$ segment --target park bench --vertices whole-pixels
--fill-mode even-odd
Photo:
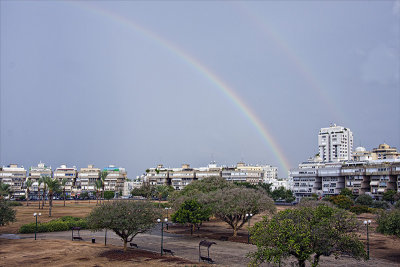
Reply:
[[[130,245],[130,247],[134,248],[132,247],[134,247],[138,248],[138,245],[134,243],[131,242]]]
[[[209,263],[215,263],[212,259],[208,257],[200,256],[200,257],[203,262],[206,261]]]
[[[164,254],[165,253],[169,253],[173,256],[174,256],[174,252],[172,250],[168,249],[163,249]]]
[[[83,240],[81,236],[80,237],[80,232],[81,228],[79,227],[73,227],[71,228],[72,232],[72,241],[77,240]],[[77,235],[75,234],[74,236],[74,231],[77,231]]]
[[[78,236],[74,236],[73,239],[74,240],[83,240],[82,237]]]

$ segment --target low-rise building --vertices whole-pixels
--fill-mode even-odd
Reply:
[[[27,179],[32,181],[32,185],[30,191],[30,196],[28,196],[32,199],[39,199],[40,190],[43,190],[44,184],[39,185],[39,181],[41,178],[48,177],[53,177],[52,168],[48,166],[47,167],[44,163],[40,162],[37,166],[31,166],[29,170]]]
[[[81,192],[89,191],[94,192],[92,191],[96,191],[96,184],[95,186],[96,181],[100,180],[101,170],[102,169],[96,168],[95,168],[93,164],[89,164],[87,168],[82,168],[79,170],[75,185],[77,190]]]
[[[107,191],[114,191],[116,196],[117,197],[121,195],[123,191],[124,187],[124,183],[127,178],[127,173],[125,169],[125,168],[116,167],[115,165],[110,165],[102,170],[107,172],[107,175],[104,182],[106,192]]]
[[[74,197],[77,193],[77,188],[75,187],[77,175],[77,169],[75,166],[71,167],[67,167],[64,163],[53,172],[54,179],[58,179],[58,181],[62,184],[63,179],[66,179],[65,188],[65,195],[70,196]]]

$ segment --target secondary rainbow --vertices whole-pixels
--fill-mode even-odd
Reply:
[[[262,137],[263,141],[267,144],[277,158],[280,166],[284,169],[285,173],[290,169],[290,165],[282,150],[279,148],[278,144],[268,130],[247,104],[241,99],[238,96],[230,86],[196,59],[175,45],[151,31],[139,25],[133,21],[122,16],[114,12],[83,2],[70,2],[77,6],[78,6],[95,13],[99,15],[105,16],[133,29],[137,32],[145,36],[154,41],[158,44],[172,52],[197,71],[224,93],[227,97],[245,116],[257,130]]]

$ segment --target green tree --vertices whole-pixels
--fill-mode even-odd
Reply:
[[[270,213],[274,213],[276,209],[273,200],[264,193],[260,191],[243,187],[234,187],[232,188],[225,188],[212,192],[207,195],[207,201],[211,208],[214,215],[228,224],[233,230],[233,236],[237,236],[238,231],[249,219],[245,214],[251,214],[255,215],[267,210]]]
[[[355,203],[360,205],[369,206],[369,207],[371,206],[373,202],[373,198],[369,195],[365,194],[361,194],[363,195],[358,196],[355,201]]]
[[[195,228],[195,226],[200,224],[204,221],[208,220],[211,214],[211,209],[201,204],[197,201],[193,199],[191,200],[186,200],[174,214],[172,214],[171,218],[173,222],[178,223],[186,224],[187,223],[191,225],[191,234],[192,234]]]
[[[49,202],[49,217],[51,217],[52,208],[53,206],[53,197],[55,193],[60,191],[61,184],[60,183],[57,179],[53,179],[49,177],[44,178],[44,182],[47,186],[48,190]]]
[[[96,193],[96,205],[98,205],[99,199],[99,195],[100,191],[102,188],[102,180],[100,179],[95,181]]]
[[[25,183],[26,189],[26,194],[27,206],[29,206],[29,202],[30,196],[29,198],[30,189],[33,183],[31,179],[27,179]]]
[[[7,196],[9,197],[12,192],[11,187],[9,184],[7,184],[0,182],[0,198],[4,198],[2,197]]]
[[[66,188],[65,188],[68,181],[68,179],[67,178],[63,178],[61,182],[62,189],[63,193],[64,207],[66,206]]]
[[[296,199],[295,198],[292,191],[290,190],[288,190],[282,186],[276,189],[271,192],[271,197],[276,201],[284,201],[288,203],[292,202]]]
[[[155,193],[155,187],[144,182],[140,188],[134,188],[131,192],[132,195],[135,196],[140,196],[144,197],[148,199],[152,197]]]
[[[337,196],[332,196],[330,199],[330,201],[338,207],[344,209],[350,209],[351,206],[354,205],[354,201],[349,197],[344,195],[335,195]]]
[[[132,240],[138,233],[142,233],[152,228],[156,222],[157,218],[159,218],[160,214],[158,210],[152,203],[145,201],[115,201],[113,202],[108,202],[98,207],[94,208],[88,217],[88,223],[91,229],[97,231],[104,229],[109,229],[115,232],[120,237],[121,237],[124,243],[124,252],[127,248],[127,243],[132,241]]]
[[[101,173],[102,189],[102,194],[103,204],[104,202],[104,197],[105,185],[105,181],[108,175],[108,172],[106,171],[102,171]],[[101,198],[100,200],[100,205],[101,203]]]
[[[377,222],[378,224],[377,231],[384,234],[389,235],[395,235],[399,237],[400,237],[400,210],[396,209],[389,211],[383,211],[378,215]]]
[[[395,196],[397,192],[394,190],[387,190],[387,191],[383,193],[383,200],[392,203],[395,201],[394,196]]]
[[[340,193],[340,195],[348,196],[349,198],[354,199],[354,196],[352,190],[351,190],[347,188],[343,188]]]
[[[363,243],[358,238],[354,232],[358,226],[358,221],[354,215],[341,209],[329,207],[325,205],[319,205],[315,207],[302,207],[295,209],[289,209],[280,212],[271,219],[264,217],[263,221],[256,223],[251,229],[251,240],[256,245],[258,250],[247,255],[251,258],[251,266],[257,266],[264,262],[269,262],[280,263],[289,256],[293,256],[297,258],[299,267],[304,267],[307,260],[312,261],[312,266],[318,266],[321,255],[328,256],[333,254],[336,256],[345,253],[357,259],[366,259],[366,255]],[[314,259],[310,260],[312,255],[314,255]]]
[[[114,198],[115,194],[115,192],[113,191],[106,191],[102,194],[104,195],[104,199],[110,200],[110,199]]]
[[[16,211],[10,207],[8,203],[2,198],[0,198],[0,226],[3,226],[9,223],[10,222],[14,222],[16,219]]]

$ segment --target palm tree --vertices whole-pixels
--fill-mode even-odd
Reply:
[[[7,184],[0,182],[0,198],[3,198],[3,196],[9,196],[11,193],[11,188],[9,184]]]
[[[38,200],[39,208],[40,209],[41,196],[40,191],[40,187],[43,182],[43,180],[44,179],[40,178],[38,180],[38,198],[39,202]]]
[[[53,196],[56,192],[60,191],[61,184],[60,183],[57,179],[51,179],[50,177],[46,177],[44,181],[48,188],[49,204],[49,217],[51,217],[51,213],[53,204]]]
[[[29,206],[29,199],[30,187],[32,186],[33,182],[31,179],[29,179],[25,182],[26,188],[27,193],[26,194],[27,206]]]
[[[96,205],[98,205],[99,197],[99,191],[102,187],[103,186],[102,183],[103,183],[102,180],[97,180],[95,181],[96,193]]]
[[[46,188],[47,185],[45,181],[48,179],[50,179],[50,177],[48,176],[43,176],[43,177],[39,179],[39,184],[42,183],[43,183],[43,188],[42,203],[42,209],[43,209],[45,204]]]
[[[108,172],[106,171],[102,171],[101,175],[102,185],[102,192],[103,204],[104,202],[104,198],[105,184],[105,180],[108,174]],[[100,199],[100,203],[101,205],[101,201]]]
[[[68,180],[67,178],[63,178],[61,182],[61,184],[63,188],[63,192],[64,204],[64,208],[66,205],[66,201],[65,203],[66,197],[65,186],[68,181]]]

